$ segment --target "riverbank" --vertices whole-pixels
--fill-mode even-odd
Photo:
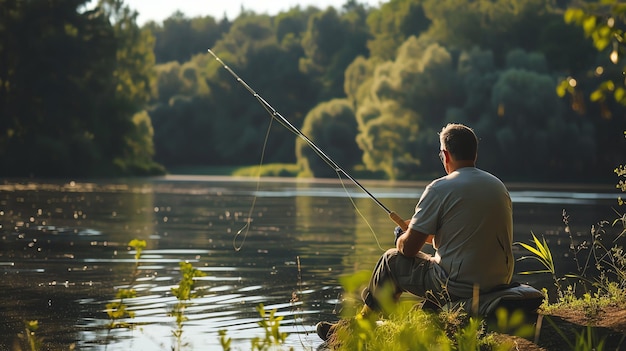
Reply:
[[[503,342],[510,342],[515,346],[511,350],[524,351],[560,351],[568,349],[583,350],[621,350],[626,348],[626,308],[618,306],[612,306],[604,308],[592,317],[586,315],[582,309],[562,309],[550,315],[543,315],[537,340],[530,340],[500,333],[497,338]],[[570,347],[569,343],[573,343],[580,348],[574,348]],[[597,347],[603,341],[603,348]]]

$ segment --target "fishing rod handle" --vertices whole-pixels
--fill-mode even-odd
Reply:
[[[406,231],[408,229],[408,225],[405,220],[401,218],[398,214],[392,211],[390,213],[389,211],[389,216],[393,222],[394,222],[399,226],[401,227],[403,231]]]

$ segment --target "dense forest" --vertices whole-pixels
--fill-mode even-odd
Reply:
[[[0,176],[60,177],[65,176],[83,177],[158,174],[183,166],[257,166],[263,154],[264,164],[297,165],[294,175],[324,177],[336,174],[303,140],[279,124],[238,81],[206,51],[210,48],[266,101],[341,166],[362,176],[386,179],[428,179],[441,173],[437,132],[448,122],[462,122],[474,128],[480,139],[478,165],[509,181],[603,181],[613,178],[612,170],[624,162],[626,124],[623,71],[625,66],[623,32],[626,27],[626,11],[623,4],[556,0],[390,0],[374,8],[349,0],[340,8],[294,7],[273,17],[244,10],[236,18],[188,17],[178,11],[161,23],[136,24],[137,14],[121,0],[100,0],[95,7],[87,0],[0,0]]]

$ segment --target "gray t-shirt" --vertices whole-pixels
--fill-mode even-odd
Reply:
[[[427,186],[418,203],[409,227],[422,233],[434,235],[433,245],[436,250],[434,259],[446,272],[450,280],[461,283],[478,284],[482,292],[488,291],[499,285],[511,283],[514,267],[514,259],[512,251],[513,226],[512,221],[512,205],[509,193],[504,184],[496,177],[485,171],[472,167],[464,167],[432,182]]]

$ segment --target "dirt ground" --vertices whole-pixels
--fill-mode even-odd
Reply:
[[[559,311],[551,315],[544,315],[537,320],[540,327],[538,338],[531,340],[501,334],[499,338],[513,342],[512,350],[521,351],[557,351],[574,349],[569,345],[576,345],[577,335],[587,336],[583,339],[589,347],[579,348],[586,350],[597,350],[600,342],[605,341],[602,350],[626,350],[626,310],[614,307],[609,307],[603,309],[596,317],[590,318],[584,315],[583,311],[575,310],[567,310]],[[590,346],[589,340],[593,342]]]

